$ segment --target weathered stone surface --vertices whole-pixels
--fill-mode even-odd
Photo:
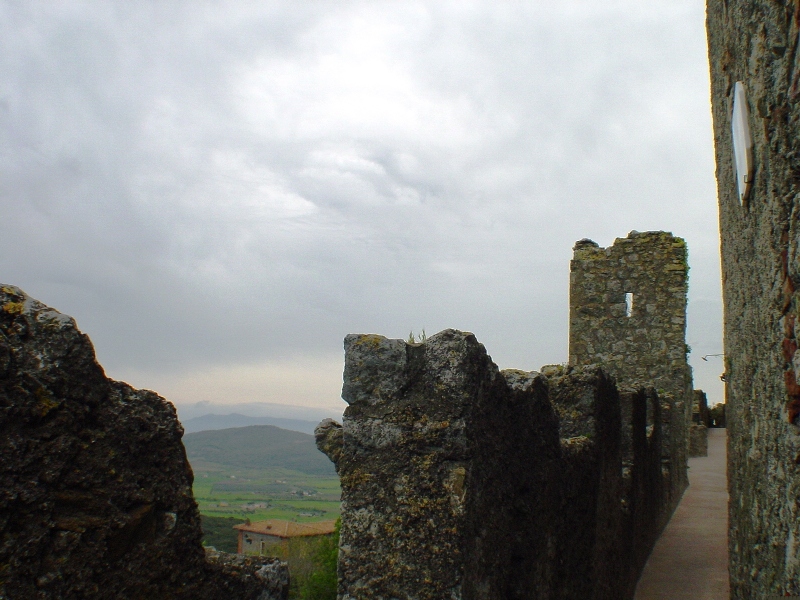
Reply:
[[[473,335],[448,329],[415,346],[374,335],[351,335],[345,339],[345,370],[343,396],[349,405],[344,414],[342,450],[339,461],[343,513],[340,549],[340,598],[528,598],[532,590],[542,590],[542,598],[549,597],[552,561],[537,559],[555,552],[552,530],[556,507],[552,502],[558,475],[556,467],[559,450],[556,418],[547,399],[547,383],[539,374],[511,371],[501,374]]]
[[[597,366],[543,367],[544,374],[514,370],[499,371],[473,335],[449,329],[415,345],[374,335],[349,335],[345,340],[344,399],[349,402],[342,427],[327,419],[316,429],[317,446],[336,462],[342,485],[342,524],[339,561],[339,598],[448,598],[457,599],[588,598],[615,600],[629,598],[668,509],[662,482],[662,418],[660,400],[653,390],[628,391],[623,405],[613,379]]]
[[[700,390],[694,390],[693,395],[694,399],[692,409],[692,422],[705,425],[707,427],[711,427],[711,420],[707,397],[704,391]]]
[[[800,437],[798,431],[800,408],[798,325],[800,277],[800,123],[798,41],[800,26],[797,2],[756,0],[741,2],[713,0],[707,1],[707,24],[721,238],[722,270],[725,321],[724,328],[730,507],[730,557],[731,597],[738,599],[800,594]],[[731,93],[736,81],[745,84],[755,167],[749,197],[739,203],[731,135]]]
[[[624,521],[622,538],[629,541],[629,552],[631,568],[627,591],[628,597],[632,596],[640,574],[660,533],[671,515],[665,487],[667,483],[662,472],[662,443],[664,432],[662,428],[661,402],[655,390],[650,387],[637,390],[624,389],[620,394],[623,427],[622,444],[623,478],[623,505]]]
[[[704,457],[708,456],[708,429],[705,425],[699,424],[692,424],[690,427],[690,434],[689,457]]]
[[[668,432],[662,447],[665,473],[670,483],[665,491],[672,511],[676,507],[688,483],[688,430],[693,402],[691,370],[686,357],[688,349],[685,338],[688,279],[687,251],[685,241],[666,232],[633,232],[626,238],[618,238],[612,246],[603,249],[590,239],[576,242],[571,263],[569,365],[598,364],[615,378],[620,386],[635,389],[651,387],[656,388],[665,405],[662,414]]]
[[[199,515],[191,491],[193,477],[181,441],[182,431],[173,406],[156,394],[107,379],[96,361],[90,340],[77,329],[74,320],[28,297],[17,287],[0,285],[0,473],[0,597],[12,599],[77,598],[95,599],[116,598],[268,599],[286,597],[286,566],[269,560],[232,566],[223,560],[207,562],[202,545]]]
[[[598,366],[564,368],[549,376],[550,399],[558,415],[562,452],[559,528],[557,537],[558,597],[571,598],[624,599],[628,586],[629,553],[623,533],[621,441],[621,413],[619,396],[615,383]]]
[[[275,600],[288,598],[289,572],[286,564],[278,559],[259,556],[226,553],[206,548],[206,557],[208,572],[206,585],[214,596],[203,596],[202,592],[190,597],[204,598],[211,597],[223,599],[252,598],[256,600]]]
[[[324,419],[315,429],[315,442],[320,451],[324,453],[334,464],[338,472],[339,464],[343,446],[343,430],[341,425],[332,419]]]

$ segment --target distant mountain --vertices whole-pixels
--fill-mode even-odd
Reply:
[[[311,475],[335,476],[335,470],[331,461],[317,449],[313,436],[268,425],[251,426],[198,432],[186,434],[183,438],[190,464],[202,461],[239,468],[254,469],[277,467],[300,471]]]
[[[283,429],[301,432],[313,435],[315,427],[320,421],[314,421],[264,416],[254,417],[235,413],[222,415],[218,414],[209,414],[185,420],[182,424],[186,433],[242,427],[256,425],[272,425]]]
[[[328,408],[301,406],[262,402],[226,403],[215,403],[205,401],[194,403],[183,403],[175,404],[180,421],[184,421],[210,414],[223,415],[233,413],[254,417],[266,417],[319,422],[325,418],[333,418],[341,422],[341,417],[346,405],[342,400],[338,408],[334,407]]]

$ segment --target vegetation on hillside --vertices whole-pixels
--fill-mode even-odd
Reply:
[[[288,562],[290,573],[290,599],[305,600],[335,600],[337,595],[337,570],[340,520],[337,521],[333,535],[294,540],[289,545],[283,547],[283,552],[279,553],[279,557]]]
[[[323,477],[282,469],[241,469],[208,463],[196,462],[191,464],[195,475],[193,487],[194,497],[198,504],[201,514],[217,517],[235,517],[241,522],[248,518],[255,522],[268,519],[296,520],[301,522],[337,519],[340,511],[340,487],[338,477]]]
[[[722,428],[726,428],[726,420],[725,409],[726,405],[724,403],[720,403],[710,408],[709,413],[709,417],[712,423],[712,427]]]
[[[314,475],[335,477],[335,469],[331,461],[317,449],[313,436],[268,425],[253,426],[198,432],[184,435],[183,441],[190,463],[207,462],[239,468],[254,469],[263,469],[273,467],[288,469]]]
[[[275,547],[274,554],[289,564],[291,584],[290,598],[300,600],[336,600],[338,550],[340,522],[338,519],[333,535],[307,538],[296,538],[287,545]],[[233,553],[237,552],[238,533],[232,526],[242,523],[241,519],[201,515],[204,545],[212,546],[218,550]]]
[[[303,521],[331,519],[339,515],[340,491],[339,480],[329,459],[317,450],[312,436],[271,426],[252,426],[225,430],[207,431],[184,435],[184,442],[195,476],[193,491],[201,512],[204,544],[225,552],[237,552],[238,534],[232,527],[250,518],[253,522],[273,518]],[[336,600],[339,525],[339,520],[332,536],[295,538],[273,550],[276,555],[289,564],[291,585],[290,598],[300,600]]]
[[[203,544],[225,552],[236,553],[238,544],[238,533],[232,526],[242,523],[242,519],[230,517],[217,517],[206,515],[201,515],[201,524],[203,532]]]

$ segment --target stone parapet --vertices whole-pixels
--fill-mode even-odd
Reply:
[[[561,447],[561,480],[557,498],[552,499],[560,505],[558,513],[557,561],[556,597],[609,599],[624,598],[630,566],[628,541],[623,534],[621,428],[622,424],[619,394],[613,380],[597,366],[573,367],[548,371],[550,400],[559,418],[559,432]]]
[[[689,455],[691,458],[698,457],[704,457],[708,456],[708,429],[705,425],[699,424],[692,424],[690,427],[690,438]]]
[[[693,393],[692,420],[693,423],[705,425],[707,428],[711,426],[711,417],[708,405],[707,396],[703,390],[694,390]]]
[[[348,336],[345,341],[345,367],[343,397],[348,403],[340,438],[335,424],[326,421],[317,432],[318,443],[329,456],[336,458],[342,487],[342,522],[340,543],[339,598],[521,598],[525,590],[547,588],[552,574],[533,558],[552,552],[555,506],[548,501],[556,486],[559,448],[556,417],[548,401],[546,380],[537,374],[515,372],[502,375],[472,334],[447,330],[418,345],[374,335]]]
[[[342,426],[328,419],[316,429],[317,446],[335,462],[342,483],[342,521],[339,561],[339,598],[461,599],[566,598],[624,599],[632,597],[635,583],[668,511],[662,478],[662,419],[660,399],[652,389],[625,392],[622,402],[614,380],[598,366],[546,367],[540,373],[498,369],[472,334],[448,329],[416,345],[375,335],[346,336],[343,397],[348,403]]]

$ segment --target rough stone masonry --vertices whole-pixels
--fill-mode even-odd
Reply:
[[[23,600],[66,598],[96,599],[277,600],[288,595],[287,566],[276,559],[256,559],[203,551],[198,509],[192,495],[193,476],[181,441],[182,431],[173,406],[155,393],[106,378],[87,336],[79,332],[73,319],[39,303],[14,286],[0,285],[0,520],[0,599]]]
[[[348,402],[341,442],[326,442],[339,429],[328,421],[318,432],[320,444],[336,462],[343,490],[340,548],[340,598],[407,598],[432,599],[470,597],[525,598],[525,591],[549,585],[547,566],[535,563],[531,558],[554,551],[556,506],[543,501],[555,492],[559,443],[556,417],[547,399],[547,385],[539,375],[516,372],[506,380],[473,335],[448,329],[418,345],[374,335],[351,335],[346,338],[343,398]]]
[[[664,488],[667,497],[664,503],[675,509],[688,484],[687,471],[689,431],[694,400],[691,369],[687,362],[686,319],[688,280],[687,251],[685,241],[666,232],[633,232],[625,238],[618,238],[612,246],[604,249],[590,239],[576,242],[571,263],[570,294],[569,365],[599,364],[614,377],[620,386],[634,388],[655,387],[664,404],[663,417],[669,430],[663,449],[662,463],[667,484]]]
[[[348,403],[342,426],[328,419],[316,429],[317,444],[335,463],[342,483],[342,523],[339,560],[339,598],[412,599],[630,599],[665,512],[661,473],[662,435],[661,402],[653,389],[619,392],[612,378],[596,365],[547,367],[547,374],[514,370],[500,371],[473,334],[447,329],[416,345],[375,335],[346,336],[343,397]]]
[[[707,23],[718,198],[720,218],[724,316],[724,336],[729,493],[729,548],[732,599],[800,596],[800,364],[798,351],[800,300],[800,118],[800,4],[787,0],[708,0]],[[744,87],[745,125],[752,135],[754,165],[749,192],[740,202],[732,139],[733,92],[737,82]]]

